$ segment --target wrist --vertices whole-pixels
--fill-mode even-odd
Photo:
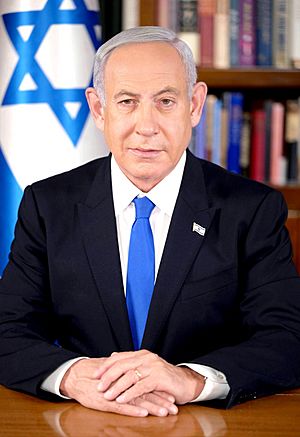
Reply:
[[[208,379],[206,377],[189,368],[190,367],[181,367],[185,374],[188,378],[188,384],[189,390],[188,389],[189,396],[189,400],[188,398],[187,402],[190,402],[199,397],[204,388],[206,379]]]

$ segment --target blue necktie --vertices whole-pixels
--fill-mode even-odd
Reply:
[[[155,205],[146,197],[135,198],[134,201],[136,212],[136,218],[132,227],[129,248],[127,277],[126,300],[133,341],[135,350],[139,350],[143,336],[154,286],[155,270],[154,271],[155,261],[154,246],[152,233],[149,220],[150,215]]]

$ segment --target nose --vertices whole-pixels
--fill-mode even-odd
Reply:
[[[135,128],[138,135],[146,137],[150,137],[159,133],[159,126],[156,113],[155,115],[155,109],[152,105],[148,103],[149,104],[141,104],[136,112],[136,124]]]

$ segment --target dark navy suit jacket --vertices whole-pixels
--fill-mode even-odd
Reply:
[[[172,363],[193,362],[210,366],[225,373],[231,390],[223,406],[228,407],[243,401],[300,385],[300,280],[294,267],[289,236],[284,225],[288,211],[281,194],[266,186],[230,173],[210,163],[196,158],[188,152],[185,170],[157,277],[142,345],[146,349],[153,351]],[[63,362],[76,356],[107,357],[114,351],[133,350],[122,281],[111,185],[110,156],[89,163],[79,168],[34,184],[26,189],[21,204],[9,263],[0,283],[0,383],[12,388],[45,397],[50,396],[40,389],[41,382]],[[206,229],[203,236],[193,230],[193,222]]]

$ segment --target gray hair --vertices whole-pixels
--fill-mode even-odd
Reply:
[[[194,86],[197,80],[197,72],[195,63],[191,49],[183,40],[179,39],[173,31],[162,27],[154,26],[142,26],[140,27],[132,28],[122,31],[100,46],[95,56],[93,78],[94,87],[96,90],[102,104],[105,105],[104,80],[104,73],[106,62],[114,49],[125,44],[151,42],[166,42],[173,46],[178,52],[181,58],[185,68],[188,94],[189,98],[191,98]]]

